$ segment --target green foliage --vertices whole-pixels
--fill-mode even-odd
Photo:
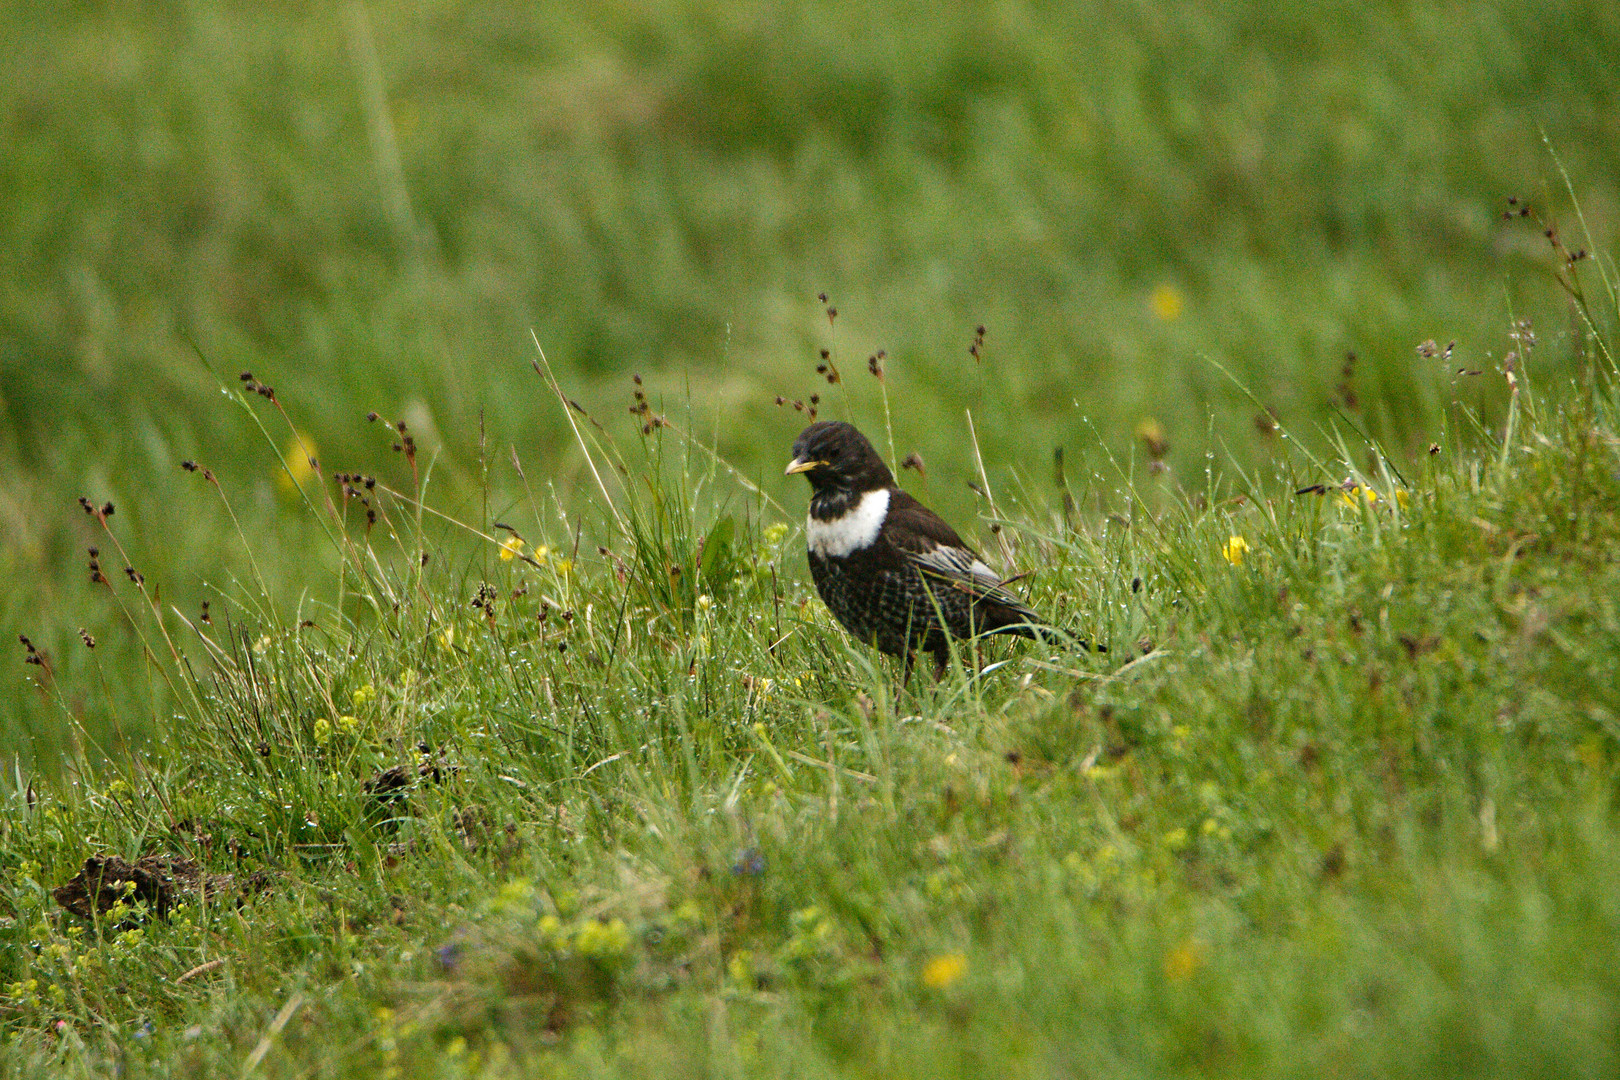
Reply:
[[[992,540],[1040,571],[1031,599],[1110,651],[987,642],[935,686],[851,645],[807,591],[779,571],[788,531],[730,507],[761,499],[751,484],[668,422],[624,451],[605,426],[588,442],[605,478],[589,525],[550,505],[504,514],[506,539],[471,526],[433,537],[416,498],[351,479],[342,505],[314,500],[339,553],[334,590],[312,583],[306,619],[269,625],[235,602],[186,625],[145,601],[149,583],[116,586],[179,713],[149,747],[75,759],[76,782],[11,792],[0,820],[6,948],[0,1060],[15,1072],[121,1063],[140,1071],[422,1075],[667,1074],[1042,1074],[1082,1059],[1113,1075],[1312,1074],[1350,1062],[1362,1074],[1607,1075],[1619,1060],[1614,967],[1590,944],[1619,934],[1612,846],[1620,837],[1620,580],[1609,554],[1620,543],[1614,397],[1608,390],[1571,405],[1527,404],[1511,443],[1465,433],[1414,465],[1321,462],[1351,480],[1297,493],[1290,463],[1185,497],[1124,485],[1126,513],[1082,517],[1024,491]],[[214,873],[265,874],[263,891],[189,894],[162,918],[136,904],[86,921],[59,911],[49,893],[92,853],[182,854]]]
[[[282,602],[294,601],[306,536],[250,426],[221,409],[199,352],[226,375],[246,369],[281,387],[323,459],[394,481],[388,447],[357,423],[371,409],[408,420],[459,511],[483,496],[479,476],[510,447],[568,491],[589,482],[567,431],[528,375],[532,328],[579,399],[601,414],[630,370],[680,374],[727,457],[758,477],[795,433],[770,402],[815,391],[815,349],[831,347],[854,378],[864,355],[887,348],[897,445],[949,476],[968,472],[956,421],[971,405],[988,458],[1032,469],[1058,444],[1081,466],[1102,449],[1120,456],[1137,421],[1152,415],[1169,431],[1168,464],[1191,478],[1213,431],[1248,466],[1265,457],[1248,434],[1254,408],[1203,361],[1216,357],[1307,439],[1329,418],[1343,355],[1355,351],[1359,423],[1402,452],[1433,442],[1444,406],[1459,397],[1494,425],[1506,406],[1500,385],[1451,373],[1492,366],[1505,305],[1562,342],[1565,313],[1525,276],[1543,241],[1498,221],[1508,194],[1550,207],[1541,132],[1566,157],[1603,246],[1617,205],[1611,66],[1620,38],[1612,4],[1541,2],[1387,14],[1349,5],[961,6],[922,17],[902,4],[789,5],[744,18],[722,5],[287,5],[198,4],[12,5],[0,18],[20,46],[0,58],[8,155],[0,166],[0,537],[0,631],[28,634],[74,672],[85,531],[71,517],[72,498],[113,499],[127,520],[164,521],[163,540],[129,552],[148,576],[210,581],[238,539],[212,521],[173,520],[188,457],[225,477],[248,532],[275,529],[281,542],[255,552]],[[58,751],[61,730],[29,695],[5,691],[5,738]],[[1413,366],[1412,347],[1459,338],[1456,363]],[[934,500],[962,517],[972,505],[962,487],[942,484]],[[873,427],[874,404],[858,394],[835,405]],[[829,330],[814,295],[827,289],[843,311]],[[963,353],[980,323],[990,342],[977,364]]]
[[[969,7],[434,5],[20,5],[8,10],[0,232],[0,624],[27,662],[0,693],[0,1075],[1399,1075],[1610,1076],[1620,1069],[1620,977],[1601,944],[1620,938],[1620,603],[1612,59],[1620,33],[1613,4],[1377,11],[1351,5]],[[947,514],[1075,643],[966,646],[938,685],[849,643],[803,580],[799,488],[778,470],[811,409],[880,431],[906,485]],[[93,855],[192,859],[211,886],[75,917],[52,896]]]

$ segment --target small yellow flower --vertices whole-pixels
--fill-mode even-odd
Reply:
[[[529,906],[535,891],[534,883],[525,879],[518,878],[505,881],[497,890],[494,901],[495,905],[502,910],[514,912]]]
[[[1247,552],[1250,550],[1250,546],[1244,537],[1233,533],[1221,549],[1222,556],[1233,566],[1241,565]]]
[[[774,546],[778,544],[785,538],[789,531],[789,526],[784,523],[774,523],[766,527],[763,533],[763,538],[766,544]]]
[[[1140,421],[1135,428],[1135,433],[1142,442],[1150,457],[1157,462],[1167,454],[1169,447],[1167,435],[1162,425],[1155,418],[1147,417]]]
[[[573,559],[562,558],[555,561],[555,568],[558,574],[566,576],[571,573],[573,566]]]
[[[354,731],[358,724],[357,718],[352,715],[345,714],[338,717],[336,723],[336,727],[345,734],[350,734]]]
[[[352,691],[351,704],[353,708],[359,711],[376,699],[377,693],[375,686],[370,682]]]
[[[929,989],[944,990],[957,982],[967,973],[968,963],[966,956],[960,952],[951,952],[932,957],[923,966],[920,978],[923,985]]]
[[[1379,498],[1377,492],[1370,488],[1360,485],[1353,485],[1340,494],[1340,500],[1346,506],[1353,508],[1358,505],[1357,498],[1358,496],[1369,505],[1376,504]]]
[[[316,744],[324,747],[330,740],[332,732],[331,724],[324,718],[319,718],[313,724],[313,734]]]
[[[748,950],[738,950],[728,959],[727,966],[728,975],[734,983],[741,985],[747,985],[753,982],[752,952]]]
[[[1409,507],[1411,500],[1409,493],[1404,489],[1395,489],[1393,496],[1396,503],[1403,510]]]
[[[441,647],[447,651],[453,648],[455,637],[455,629],[452,625],[444,629],[438,636],[438,641]]]
[[[509,535],[500,545],[499,557],[503,561],[510,561],[522,553],[525,545],[522,539],[514,535]]]
[[[300,432],[295,431],[282,455],[285,467],[276,471],[277,484],[284,494],[292,495],[314,474],[315,466],[311,463],[317,460],[315,445],[309,437]]]
[[[548,561],[551,551],[549,545],[542,544],[532,548],[531,557],[536,563],[543,565]]]
[[[1197,942],[1190,938],[1166,954],[1163,963],[1163,969],[1166,979],[1172,982],[1183,982],[1192,976],[1202,963],[1201,951]]]
[[[1184,304],[1183,294],[1171,283],[1161,283],[1152,292],[1149,299],[1149,305],[1153,315],[1161,321],[1173,321],[1180,317]]]
[[[711,596],[707,594],[697,596],[695,603],[696,607],[699,611],[709,611],[713,604],[713,600]]]

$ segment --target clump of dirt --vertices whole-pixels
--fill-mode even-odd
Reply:
[[[87,858],[78,874],[52,892],[61,907],[86,919],[108,911],[121,900],[131,905],[144,904],[147,910],[164,917],[175,905],[191,900],[240,902],[271,885],[271,874],[261,871],[246,875],[205,873],[196,861],[179,856],[156,854],[141,857],[133,864],[116,855],[95,855]]]

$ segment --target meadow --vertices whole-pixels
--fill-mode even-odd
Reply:
[[[0,624],[15,660],[0,693],[0,1075],[1613,1075],[1620,1063],[1618,836],[1620,441],[1615,417],[1620,14],[1603,3],[1369,10],[1363,5],[809,6],[125,4],[9,7],[0,183]],[[901,481],[961,528],[1055,623],[1108,650],[999,642],[962,650],[942,681],[912,680],[832,625],[804,574],[801,482],[779,474],[808,411],[857,421],[891,459],[921,458]],[[104,893],[60,891],[91,858],[108,858]]]

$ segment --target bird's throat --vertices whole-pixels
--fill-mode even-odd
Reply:
[[[866,492],[851,499],[852,493],[819,493],[812,498],[806,529],[809,552],[825,558],[842,558],[875,542],[889,509],[891,491],[886,488]]]

